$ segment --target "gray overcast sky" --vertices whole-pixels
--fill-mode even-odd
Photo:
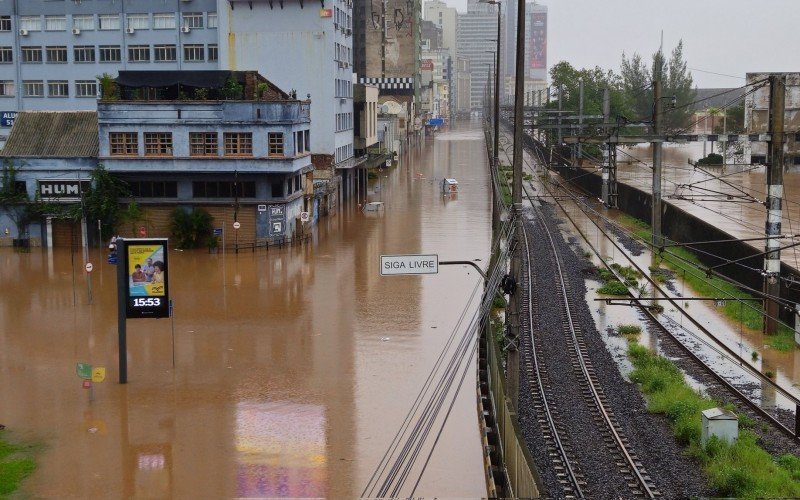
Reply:
[[[800,71],[800,0],[550,0],[537,2],[548,6],[548,66],[565,59],[577,68],[598,66],[618,72],[623,50],[628,56],[637,51],[650,64],[651,54],[658,49],[662,28],[664,33],[664,50],[668,54],[682,38],[684,42],[684,56],[690,68],[737,76],[733,78],[696,71],[691,72],[697,87],[737,87],[743,85],[745,72],[774,71]],[[466,0],[444,0],[461,12],[466,12]]]

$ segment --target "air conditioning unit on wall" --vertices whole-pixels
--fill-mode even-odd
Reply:
[[[73,28],[72,30],[72,34],[75,35],[79,35],[81,33],[80,29],[76,28]]]
[[[126,29],[126,33],[130,34],[134,34],[135,33],[135,29],[131,27],[130,27]]]
[[[20,35],[23,36],[27,36],[28,34],[28,30],[24,29],[20,29],[19,32]]]
[[[184,33],[189,33],[191,30],[189,26],[183,26],[182,28],[181,26],[181,31]]]

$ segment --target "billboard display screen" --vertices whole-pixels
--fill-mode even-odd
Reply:
[[[126,318],[164,318],[169,317],[168,270],[168,262],[167,239],[125,239],[125,267],[128,280],[126,299]]]
[[[541,69],[546,68],[547,38],[547,12],[534,12],[531,16],[530,41],[530,69]]]

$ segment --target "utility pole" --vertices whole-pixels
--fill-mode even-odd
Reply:
[[[499,156],[499,113],[500,109],[499,92],[500,57],[501,43],[501,5],[498,1],[497,6],[498,10],[497,23],[497,33],[495,71],[495,78],[494,101],[495,105],[494,110],[494,167],[496,170],[499,166],[498,162]]]
[[[777,319],[779,312],[779,306],[777,300],[780,294],[780,244],[779,239],[773,237],[781,234],[784,155],[783,147],[784,143],[784,127],[785,93],[786,80],[785,75],[769,75],[770,89],[770,103],[769,126],[770,141],[768,146],[769,162],[766,175],[767,193],[767,199],[766,203],[768,211],[766,226],[766,251],[764,263],[765,276],[763,289],[766,296],[764,307],[765,316],[764,323],[764,333],[773,334],[777,332]]]
[[[584,103],[584,82],[582,78],[579,78],[579,104],[578,125],[579,123],[578,135],[581,135],[583,132],[582,123],[583,125]],[[577,149],[577,157],[579,163],[582,156],[582,145],[578,142]]]
[[[511,263],[511,275],[517,283],[521,283],[522,269],[523,230],[522,201],[522,171],[523,157],[522,141],[524,121],[523,117],[525,49],[525,18],[526,2],[518,1],[516,49],[516,70],[514,114],[513,177],[512,189],[513,217],[515,228],[515,232],[512,245],[513,251]],[[518,407],[519,383],[519,361],[518,342],[520,331],[520,322],[522,306],[520,299],[521,291],[519,287],[510,297],[510,333],[507,363],[508,393],[511,399],[512,408],[516,411]]]
[[[604,206],[609,207],[609,187],[610,165],[610,152],[612,147],[613,147],[611,143],[606,143],[603,153],[602,185],[601,196]],[[604,89],[603,102],[603,123],[608,123],[610,118],[610,93],[608,88]]]
[[[660,79],[653,81],[654,104],[653,107],[653,132],[658,140],[652,143],[653,153],[652,207],[651,219],[652,233],[652,244],[659,249],[663,244],[662,227],[661,223],[662,219],[661,181],[662,173],[662,144],[661,140],[662,128],[662,106],[661,102],[662,84]]]

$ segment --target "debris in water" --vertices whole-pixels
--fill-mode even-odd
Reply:
[[[92,427],[88,429],[88,432],[93,434],[97,432],[98,429],[96,427]]]
[[[388,337],[383,337],[382,336],[381,341],[386,342],[390,340],[390,338]]]

